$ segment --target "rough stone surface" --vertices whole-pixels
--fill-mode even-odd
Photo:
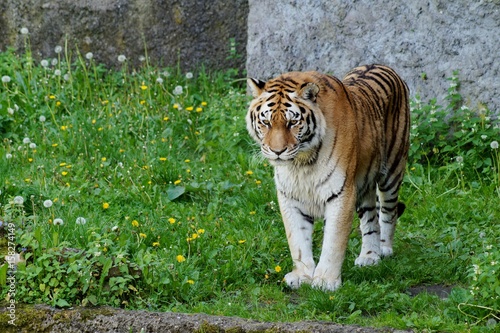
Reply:
[[[408,83],[412,96],[419,94],[424,101],[436,97],[441,101],[446,94],[449,85],[446,79],[456,70],[460,70],[461,91],[473,108],[479,103],[484,103],[494,112],[500,110],[500,0],[475,1],[421,0],[412,1],[372,0],[345,1],[337,0],[249,0],[247,59],[247,71],[249,76],[267,79],[284,72],[296,70],[318,70],[342,78],[351,68],[367,63],[381,63],[393,67]],[[421,77],[426,73],[426,81]]]
[[[36,58],[51,58],[56,56],[54,49],[56,45],[64,46],[67,39],[70,50],[78,49],[81,54],[92,52],[96,61],[110,66],[117,65],[117,58],[121,53],[127,57],[130,65],[135,66],[139,65],[139,57],[145,55],[145,49],[153,64],[174,68],[179,63],[183,71],[194,70],[203,63],[210,69],[244,68],[246,53],[248,1],[244,0],[225,1],[221,0],[206,1],[202,0],[65,0],[0,0],[0,50],[4,50],[9,46],[17,49],[21,52],[24,48],[24,37],[19,33],[22,27],[28,27],[31,47]],[[230,38],[236,39],[236,52],[241,58],[228,59]]]
[[[56,309],[46,306],[31,306],[18,310],[23,312],[25,316],[20,315],[16,321],[17,327],[0,320],[0,331],[7,333],[21,332],[56,333],[74,332],[87,333],[122,333],[135,332],[156,333],[217,332],[234,332],[243,333],[247,332],[300,333],[312,332],[319,333],[353,333],[410,332],[390,329],[381,329],[365,328],[357,326],[347,326],[326,322],[267,323],[233,317],[211,316],[204,314],[186,314],[165,312],[129,311],[111,308],[77,308],[65,310]],[[8,312],[6,308],[0,308],[0,318],[5,318]]]

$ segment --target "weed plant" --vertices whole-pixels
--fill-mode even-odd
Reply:
[[[258,149],[247,136],[244,119],[249,99],[236,71],[210,73],[202,69],[186,74],[177,69],[161,69],[147,64],[133,71],[122,56],[122,70],[110,71],[95,62],[91,54],[70,54],[64,46],[55,48],[56,58],[36,62],[29,50],[20,56],[10,50],[0,54],[0,189],[0,227],[2,258],[5,254],[8,225],[15,225],[16,259],[16,303],[45,303],[56,307],[109,305],[118,307],[164,311],[201,312],[276,321],[322,320],[423,331],[487,331],[496,329],[500,314],[499,189],[499,123],[485,107],[471,109],[459,95],[457,72],[452,77],[446,106],[438,106],[434,100],[424,104],[418,96],[413,99],[410,161],[401,196],[408,207],[398,226],[394,258],[385,259],[376,267],[359,268],[352,265],[361,245],[357,228],[353,230],[344,267],[343,285],[337,292],[327,293],[304,286],[297,291],[288,290],[281,279],[292,268],[275,194],[271,168],[258,155]],[[431,293],[411,294],[411,287],[433,285],[454,287],[447,299],[441,299]],[[9,300],[6,282],[10,266],[2,259],[0,266],[0,296],[4,302]],[[321,244],[321,224],[316,224],[315,243]]]

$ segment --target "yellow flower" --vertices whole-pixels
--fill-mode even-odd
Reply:
[[[66,163],[64,162],[63,162],[58,165],[62,167],[66,165]]]
[[[164,121],[168,121],[169,119],[169,117],[164,117],[163,119]]]
[[[104,162],[108,159],[106,157],[102,157],[101,160],[103,162]]]
[[[94,124],[96,123],[96,119],[94,119],[91,121],[93,125]]]
[[[202,106],[207,106],[207,102],[204,101],[202,102],[201,103]]]
[[[273,269],[278,273],[281,271],[281,267],[278,265]]]
[[[261,183],[261,181],[259,180],[255,180],[255,183],[258,185],[262,184]]]
[[[158,242],[153,242],[152,245],[153,247],[157,247],[161,244]]]
[[[139,222],[137,220],[133,220],[131,223],[133,227],[138,227],[139,226]]]
[[[56,143],[52,144],[52,147],[57,147],[58,145],[59,144]]]
[[[256,211],[252,211],[248,214],[253,215],[257,214],[256,213]]]
[[[192,106],[188,106],[190,107],[186,107],[187,112],[188,111],[191,111],[195,108]]]
[[[60,129],[64,131],[67,130],[68,127],[64,125],[63,125],[59,128],[62,128]]]
[[[69,173],[68,172],[64,171],[60,173],[63,175],[61,176],[65,176]]]
[[[253,173],[253,171],[249,170],[244,173],[247,175],[252,175]]]
[[[204,234],[205,233],[205,229],[198,229],[197,233],[200,234]]]
[[[193,284],[195,283],[194,280],[189,279],[188,281],[187,279],[187,283],[192,285]]]
[[[147,236],[147,235],[143,233],[139,233],[139,236],[142,238],[146,238]]]
[[[49,95],[49,99],[54,99],[57,97],[54,95]]]
[[[170,224],[173,224],[177,221],[175,219],[171,217],[171,218],[168,219],[168,220]]]
[[[187,159],[183,162],[188,163],[191,161],[188,159]]]
[[[196,108],[197,113],[198,112],[202,112],[203,109],[201,107],[197,107],[199,108]]]
[[[58,100],[56,103],[56,106],[60,106],[61,104],[60,100],[59,102]]]
[[[245,240],[239,240],[238,242],[239,244],[243,244],[247,241]]]
[[[193,240],[198,238],[200,236],[196,233],[193,233],[191,237]]]
[[[175,103],[173,106],[174,109],[178,109],[179,108],[179,104]]]
[[[140,90],[146,90],[149,88],[143,83],[145,82],[143,82],[140,88],[142,89]]]
[[[29,163],[33,162],[33,158],[28,158],[28,162],[31,162]]]
[[[182,255],[178,255],[177,254],[176,259],[179,263],[185,262],[183,261],[186,261],[186,258]]]
[[[160,157],[159,160],[161,161],[165,161],[168,159],[165,157]]]
[[[181,182],[181,180],[176,180],[175,182],[174,180],[174,185],[179,185]]]
[[[108,209],[110,207],[109,203],[105,202],[104,202],[102,206],[104,210],[105,209]]]
[[[144,105],[146,103],[145,100],[141,100],[140,103],[142,105]]]

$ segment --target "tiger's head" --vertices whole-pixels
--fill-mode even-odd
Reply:
[[[325,120],[318,104],[318,97],[321,92],[321,86],[312,74],[299,72],[292,72],[278,77],[267,82],[254,79],[248,79],[248,84],[254,98],[251,103],[246,117],[247,129],[255,141],[260,144],[262,154],[273,164],[277,165],[286,162],[306,163],[313,159],[319,148],[324,131]]]

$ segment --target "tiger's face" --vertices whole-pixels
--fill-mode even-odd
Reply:
[[[251,103],[246,117],[247,127],[250,134],[260,145],[262,154],[273,164],[277,164],[292,161],[307,161],[316,150],[321,141],[323,117],[316,102],[320,88],[315,82],[303,82],[285,75],[266,82],[248,78],[248,83],[255,99]]]

